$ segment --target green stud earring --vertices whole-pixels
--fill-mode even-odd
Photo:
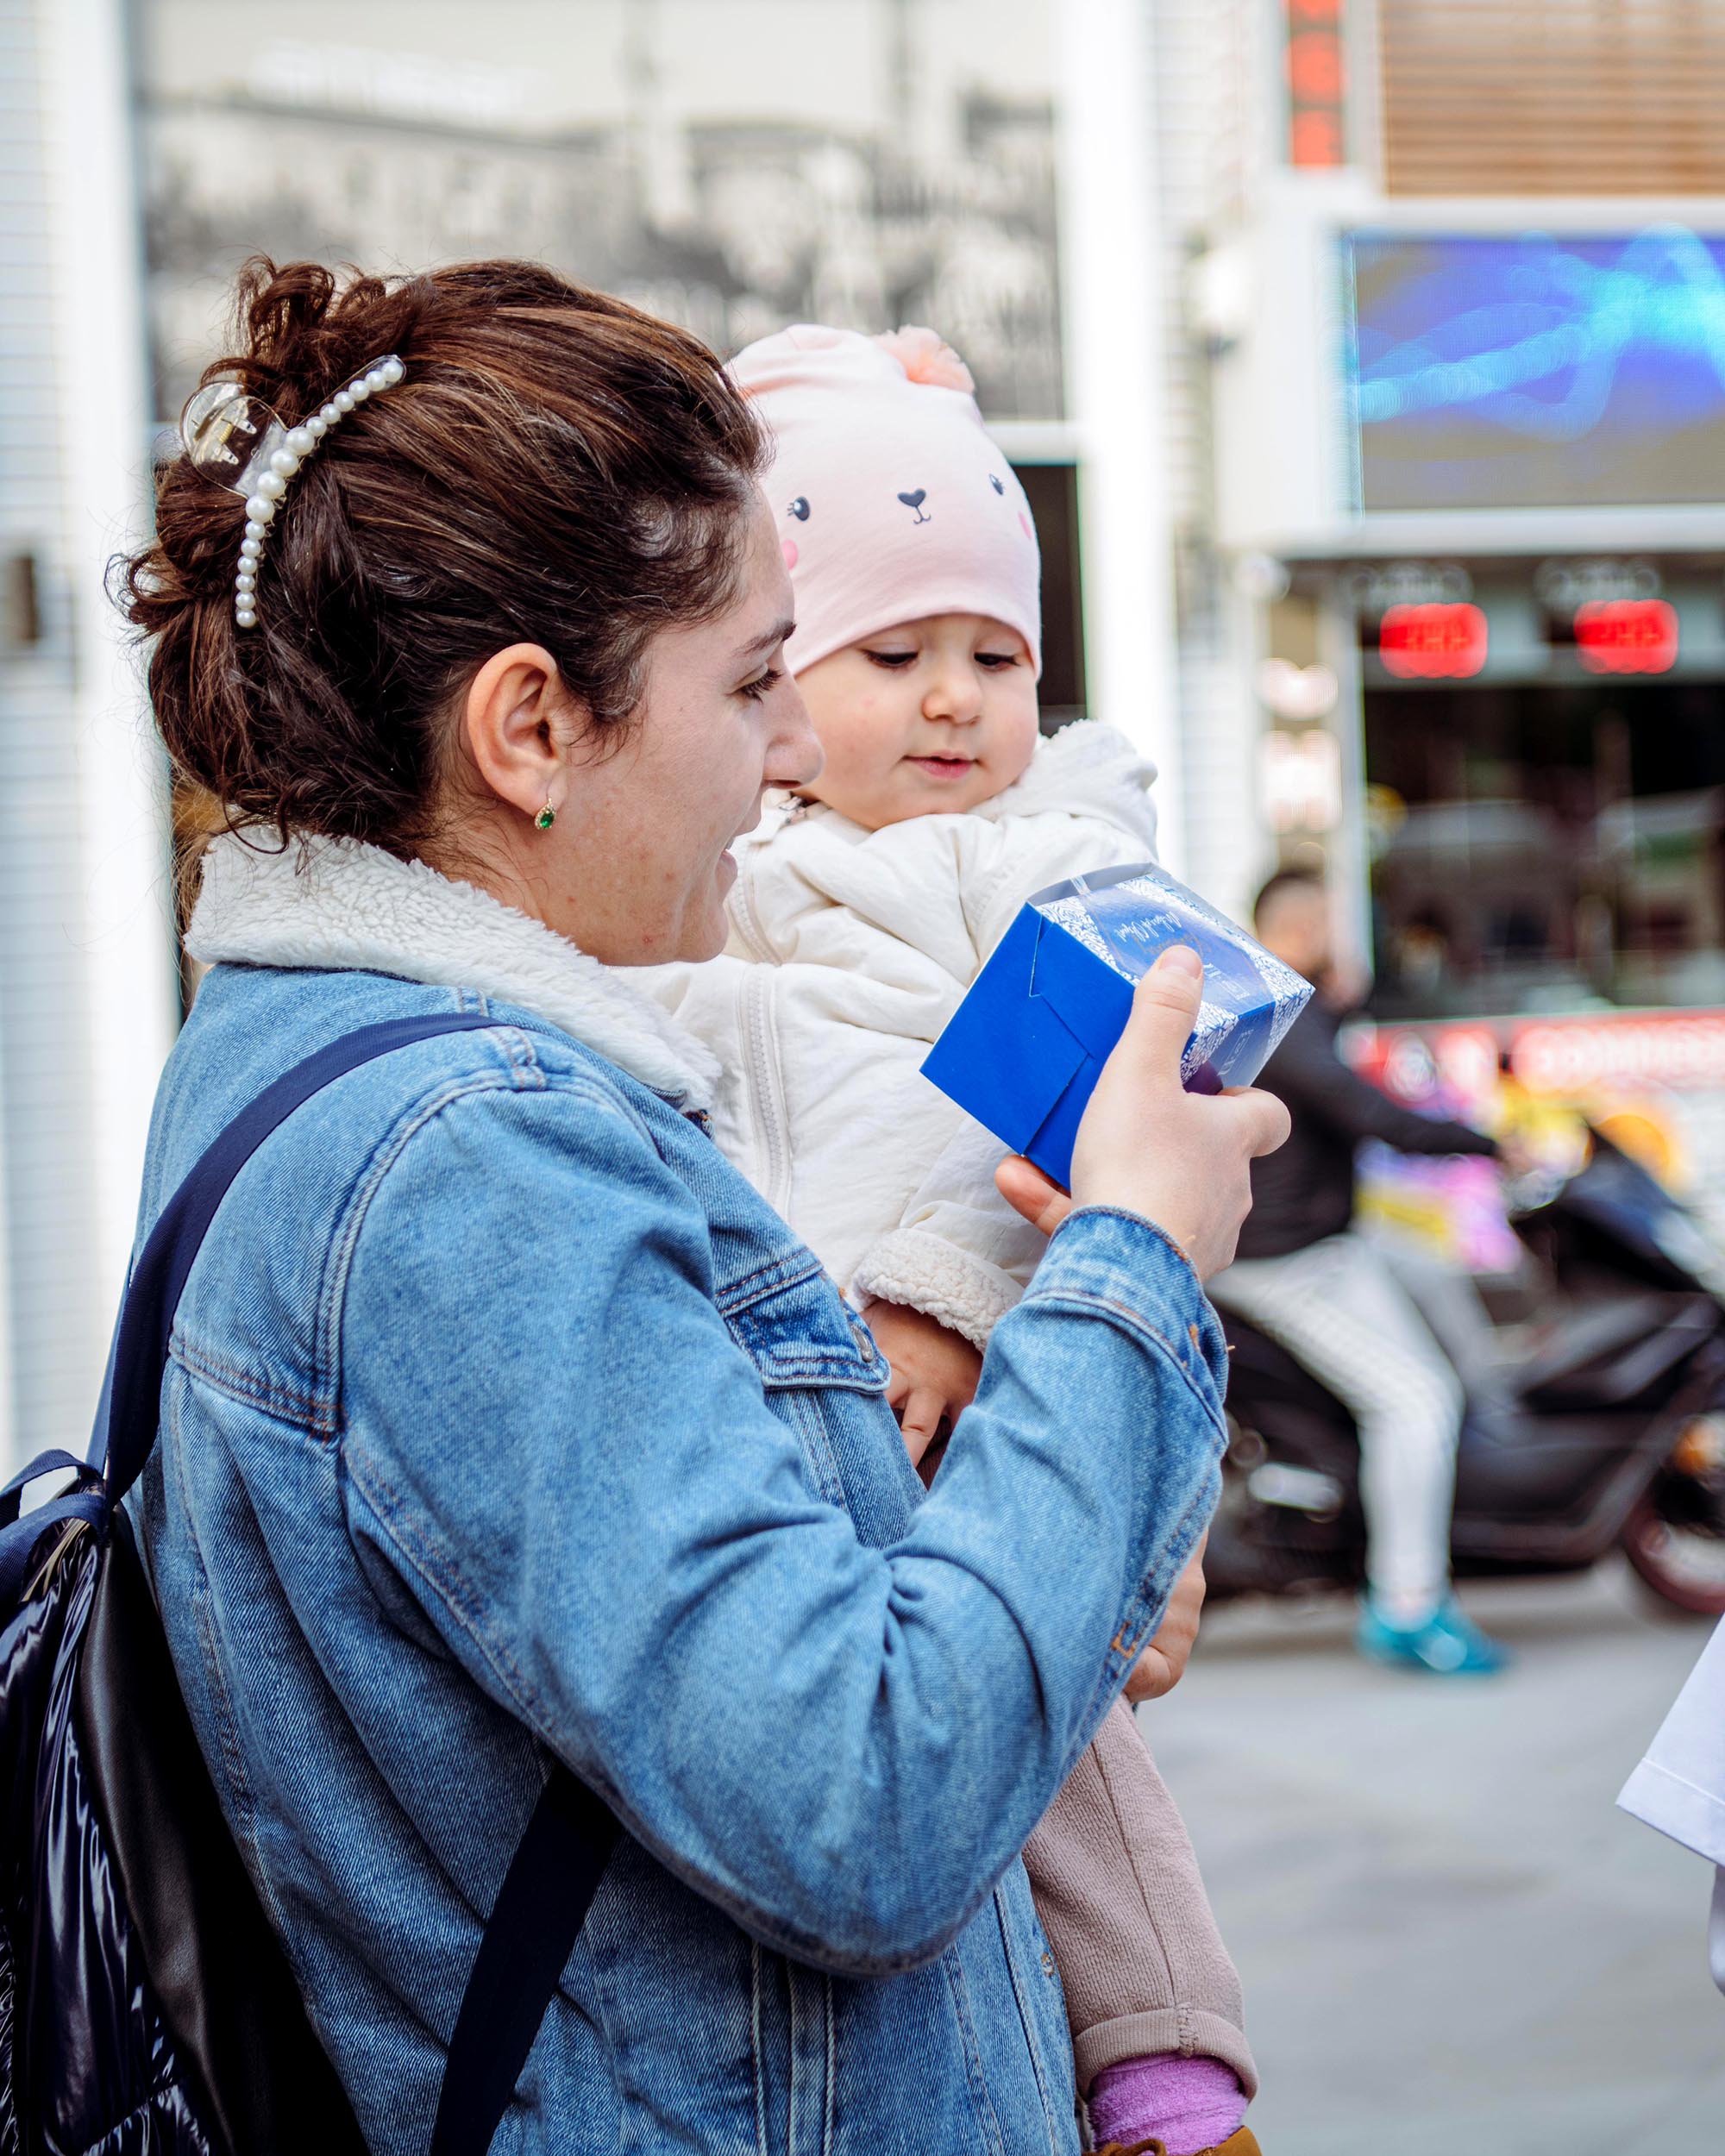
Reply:
[[[549,798],[534,820],[536,828],[541,831],[548,830],[555,822],[555,811]]]

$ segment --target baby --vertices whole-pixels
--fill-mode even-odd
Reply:
[[[1119,735],[1086,723],[1045,741],[1038,735],[1039,552],[1024,492],[980,419],[968,370],[930,330],[911,329],[881,339],[806,325],[756,342],[732,363],[775,440],[768,488],[796,594],[798,630],[787,651],[827,757],[804,798],[768,802],[758,829],[738,843],[727,956],[655,976],[666,1003],[718,1052],[727,1078],[712,1119],[715,1138],[859,1300],[893,1372],[891,1395],[913,1455],[932,1473],[936,1445],[973,1395],[990,1328],[1024,1291],[1043,1244],[994,1189],[1000,1147],[919,1075],[922,1059],[1026,897],[1070,874],[1153,856],[1152,770]],[[1170,2152],[1257,2150],[1241,2120],[1256,2084],[1236,1976],[1217,1934],[1185,1829],[1123,1702],[1116,1706],[1024,1853],[1038,1908],[1063,1981],[1079,2078],[1099,2142],[1160,2137]]]

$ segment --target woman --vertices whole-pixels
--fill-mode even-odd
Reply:
[[[1176,1075],[1199,986],[1180,959],[1152,975],[1086,1120],[1067,1202],[1021,1169],[1019,1200],[1056,1233],[1032,1292],[1000,1327],[935,1495],[925,1501],[881,1394],[885,1365],[815,1263],[702,1132],[712,1064],[613,969],[719,950],[731,841],[755,818],[763,786],[808,780],[819,753],[777,655],[791,625],[782,557],[757,486],[758,429],[710,354],[686,335],[530,266],[503,263],[342,291],[310,265],[248,276],[239,375],[292,429],[283,483],[247,510],[182,462],[163,474],[155,543],[131,572],[159,722],[173,758],[242,827],[210,846],[188,943],[212,968],[161,1085],[147,1175],[144,1226],[219,1127],[290,1063],[355,1026],[394,1016],[479,1008],[497,1024],[404,1050],[340,1081],[284,1125],[234,1187],[182,1299],[143,1522],[176,1666],[229,1821],[373,2147],[422,2151],[478,1934],[554,1756],[602,1795],[625,1826],[495,2146],[500,2150],[1070,2151],[1078,2146],[1065,2025],[1017,1855],[1151,1634],[1214,1501],[1222,1347],[1196,1276],[1226,1261],[1246,1202],[1248,1161],[1284,1127],[1263,1098],[1189,1100]]]

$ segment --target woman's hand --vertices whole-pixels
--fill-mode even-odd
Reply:
[[[1172,1591],[1162,1622],[1126,1678],[1123,1694],[1133,1705],[1160,1698],[1173,1689],[1182,1676],[1197,1635],[1206,1588],[1202,1561],[1208,1531]]]
[[[1105,1065],[1080,1125],[1073,1156],[1070,1196],[1022,1158],[1008,1159],[997,1172],[997,1183],[1009,1202],[1047,1234],[1076,1206],[1098,1205],[1133,1212],[1159,1227],[1184,1251],[1201,1280],[1211,1277],[1232,1262],[1240,1227],[1251,1206],[1250,1162],[1280,1147],[1290,1128],[1288,1111],[1274,1096],[1251,1088],[1208,1095],[1186,1093],[1181,1082],[1181,1057],[1197,1017],[1203,976],[1202,960],[1186,946],[1166,950],[1138,983],[1126,1027]]]
[[[944,1418],[950,1426],[974,1398],[982,1368],[982,1357],[969,1342],[915,1308],[875,1300],[865,1305],[862,1314],[892,1371],[887,1398],[899,1416],[900,1430],[913,1463],[919,1465]]]

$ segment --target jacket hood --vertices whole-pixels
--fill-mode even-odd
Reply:
[[[382,973],[514,1004],[543,1018],[652,1089],[694,1111],[711,1107],[719,1075],[718,1059],[695,1037],[629,982],[625,970],[610,969],[543,924],[476,887],[357,840],[300,839],[282,849],[262,839],[227,832],[212,840],[204,854],[199,893],[185,937],[186,948],[200,962]]]
[[[1058,810],[1112,822],[1126,834],[1143,837],[1149,855],[1153,855],[1157,813],[1150,790],[1157,775],[1155,765],[1120,731],[1095,721],[1076,721],[1040,741],[1020,780],[972,812],[995,820]]]
[[[1094,818],[1143,843],[1145,861],[1156,858],[1157,809],[1151,790],[1157,773],[1154,764],[1118,730],[1095,721],[1077,721],[1040,740],[1024,774],[1009,787],[963,814],[990,822],[1057,812]],[[806,802],[788,793],[774,793],[761,824],[738,843],[746,849],[768,844],[790,823],[812,817],[863,842],[874,835],[824,804]],[[931,818],[909,819],[913,822],[945,821]]]

